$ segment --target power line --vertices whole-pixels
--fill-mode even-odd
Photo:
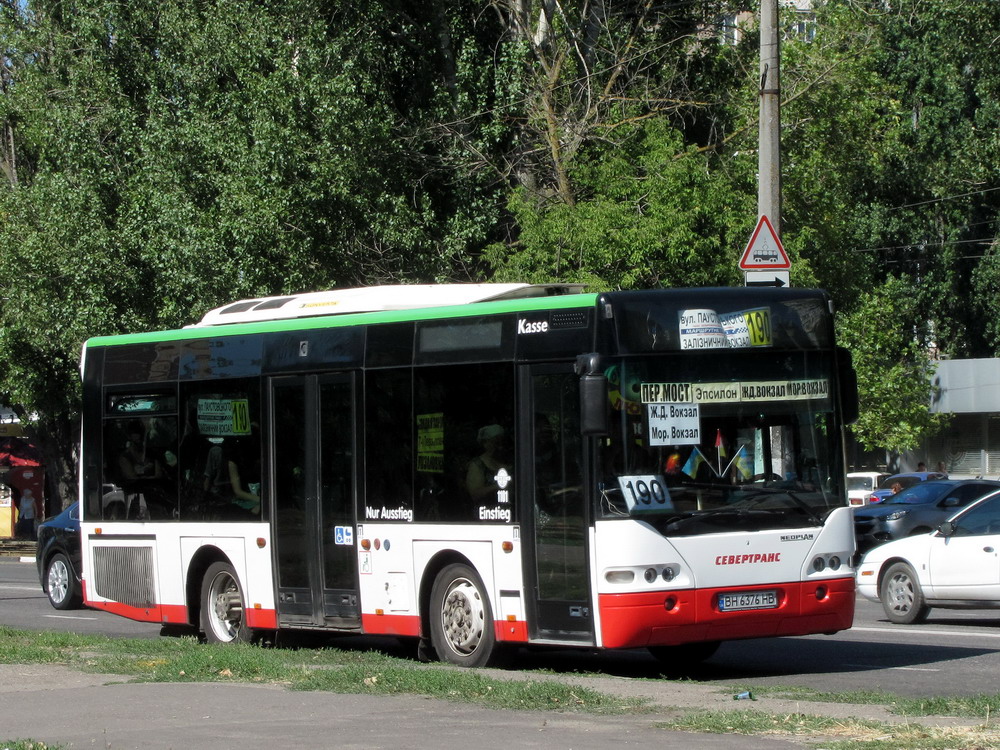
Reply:
[[[890,208],[891,211],[932,204],[955,199],[980,195],[990,192],[1000,190],[1000,187],[986,188],[981,190],[975,191],[918,202],[903,205]]]
[[[862,249],[854,249],[850,252],[857,253],[885,251],[916,249],[931,247],[941,247],[968,244],[990,244],[994,242],[994,238],[983,238],[979,239],[957,240],[942,242],[913,243],[894,246],[886,246]]]

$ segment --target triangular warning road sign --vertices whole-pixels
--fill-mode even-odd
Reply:
[[[739,263],[739,267],[744,270],[766,270],[789,269],[791,264],[789,259],[774,229],[766,215],[762,215]]]

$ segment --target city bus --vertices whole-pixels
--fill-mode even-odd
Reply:
[[[853,525],[845,491],[843,425],[856,417],[857,386],[849,355],[835,344],[831,301],[823,291],[796,289],[668,289],[588,293],[573,285],[449,284],[385,286],[243,300],[213,310],[183,329],[92,338],[84,346],[80,492],[84,604],[133,619],[202,633],[207,642],[245,642],[289,629],[411,638],[424,656],[468,667],[490,664],[517,646],[647,650],[670,664],[707,658],[726,640],[836,632],[851,627],[854,612]]]

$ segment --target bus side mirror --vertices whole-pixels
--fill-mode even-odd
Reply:
[[[608,385],[601,356],[597,352],[577,356],[575,371],[580,377],[580,427],[582,435],[597,436],[607,435],[610,430],[608,414]]]
[[[609,434],[608,403],[608,385],[606,377],[602,375],[589,374],[581,376],[580,383],[580,426],[582,435],[600,436]]]

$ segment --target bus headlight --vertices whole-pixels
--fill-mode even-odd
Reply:
[[[611,570],[606,572],[605,577],[608,582],[614,584],[631,584],[634,580],[634,572],[631,570]]]

